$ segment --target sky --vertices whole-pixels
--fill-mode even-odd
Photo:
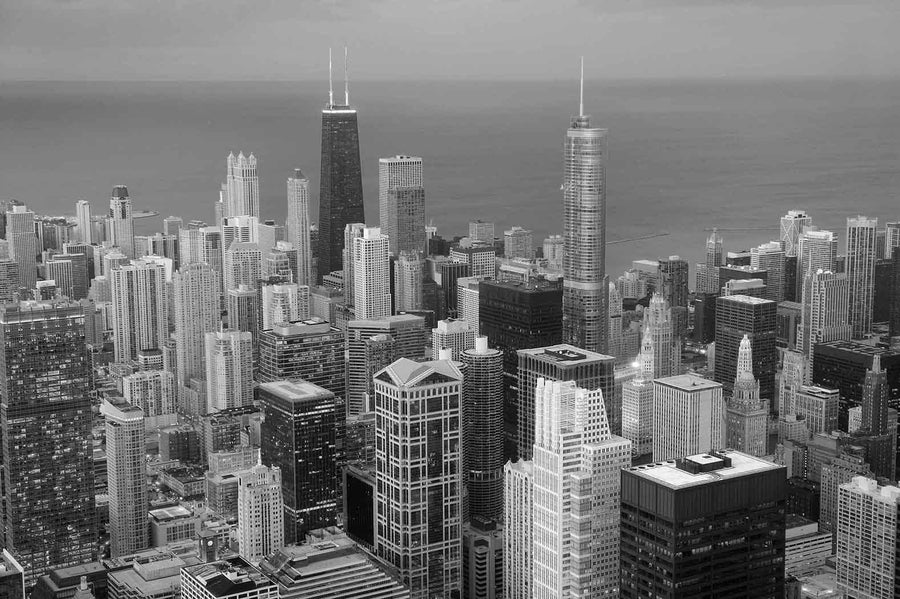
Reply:
[[[900,1],[885,0],[255,0],[0,0],[0,80],[322,80],[327,74],[328,46],[335,47],[337,79],[341,72],[342,45],[349,44],[351,80],[570,79],[580,55],[585,56],[587,78],[696,78],[900,77]]]

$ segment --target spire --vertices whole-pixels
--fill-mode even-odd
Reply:
[[[880,354],[874,354],[873,356],[872,363],[871,372],[876,373],[881,373]]]
[[[640,371],[639,375],[642,381],[647,382],[653,380],[654,376],[654,353],[652,335],[649,327],[645,326],[644,331],[639,358],[639,363]]]
[[[584,105],[583,101],[584,81],[584,60],[582,55],[581,60],[581,64],[580,87],[580,97],[579,112],[579,116],[584,116]]]
[[[751,343],[746,333],[740,343],[737,364],[737,375],[736,380],[741,381],[751,381],[755,380],[752,369],[752,352]]]
[[[345,90],[345,98],[344,105],[349,106],[349,88],[348,65],[348,49],[346,45],[344,48],[344,68]]]
[[[328,105],[329,103],[329,108],[333,106],[334,103],[333,98],[333,91],[332,68],[332,51],[329,47],[329,100]]]

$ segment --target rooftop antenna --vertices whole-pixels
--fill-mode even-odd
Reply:
[[[581,58],[581,63],[580,86],[580,93],[579,116],[584,116],[583,92],[584,90],[584,60],[582,55]]]
[[[349,90],[348,67],[348,48],[346,45],[344,48],[345,53],[344,60],[344,66],[345,88],[345,105],[349,107]]]
[[[333,93],[332,70],[332,51],[329,47],[329,108],[333,106],[334,102],[333,101]]]

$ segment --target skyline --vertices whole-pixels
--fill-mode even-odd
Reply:
[[[885,0],[774,3],[768,0],[736,0],[729,2],[651,0],[595,2],[564,0],[562,4],[528,0],[485,4],[469,0],[422,4],[409,0],[384,0],[377,2],[313,0],[298,10],[293,3],[277,0],[245,12],[237,2],[182,2],[160,9],[158,5],[131,0],[110,5],[100,0],[14,0],[0,9],[0,80],[198,80],[210,81],[233,80],[323,80],[327,75],[327,48],[349,45],[354,80],[422,80],[439,69],[444,80],[541,80],[566,78],[564,65],[583,54],[587,60],[587,79],[815,77],[900,77],[900,65],[890,59],[897,49],[893,34],[900,24],[900,6]],[[47,36],[45,32],[65,28],[66,36]],[[250,41],[237,46],[235,39]]]

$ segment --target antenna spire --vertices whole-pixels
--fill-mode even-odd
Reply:
[[[333,101],[333,92],[332,69],[332,51],[329,47],[329,108],[333,106],[334,102]]]
[[[348,49],[346,45],[344,48],[344,67],[345,89],[345,100],[344,104],[349,107],[349,89],[348,66]]]
[[[583,101],[584,83],[584,59],[581,55],[581,63],[580,86],[580,97],[579,112],[579,116],[584,116],[584,105]]]

